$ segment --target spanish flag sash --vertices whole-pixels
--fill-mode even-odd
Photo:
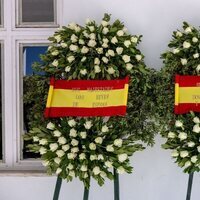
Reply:
[[[188,76],[176,75],[175,80],[175,114],[183,114],[187,113],[191,111],[198,112],[200,112],[200,76]]]
[[[121,115],[121,116],[126,114],[126,110],[128,91],[128,76],[124,79],[114,80],[56,80],[53,78],[51,78],[49,91],[46,106],[45,113],[45,117],[53,117],[76,116],[112,116]]]

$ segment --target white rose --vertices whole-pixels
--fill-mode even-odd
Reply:
[[[177,150],[173,150],[171,154],[172,157],[178,157],[179,155],[178,151]]]
[[[115,54],[113,50],[108,50],[108,54],[113,57],[115,56]]]
[[[84,123],[84,127],[87,129],[89,129],[93,126],[92,121],[87,121]]]
[[[48,49],[46,50],[50,51],[53,47],[54,46],[48,46]]]
[[[62,169],[61,168],[57,168],[56,173],[57,175],[61,173],[62,171]]]
[[[197,149],[200,154],[200,146],[198,146]]]
[[[97,65],[101,64],[100,63],[100,62],[99,58],[95,58],[94,60],[94,64]]]
[[[74,177],[75,177],[75,173],[72,169],[72,171],[69,171],[69,176]]]
[[[56,130],[53,132],[53,135],[56,137],[60,137],[62,134],[60,131]]]
[[[102,46],[104,48],[108,48],[108,44],[107,43],[103,43]]]
[[[101,25],[104,26],[104,27],[109,25],[109,22],[108,22],[104,20],[102,20]]]
[[[90,31],[90,32],[94,32],[95,28],[94,26],[88,26],[88,27]]]
[[[55,59],[52,63],[53,66],[57,67],[59,63],[58,64],[58,60]]]
[[[76,27],[75,25],[75,32],[80,32],[81,28],[77,25]]]
[[[194,117],[193,120],[194,123],[199,124],[200,122],[200,121],[199,117]]]
[[[62,42],[61,44],[60,44],[62,48],[66,48],[68,46],[67,43]]]
[[[118,54],[119,55],[121,55],[123,51],[123,48],[122,47],[118,47],[117,46],[116,51]]]
[[[118,161],[121,163],[127,160],[128,159],[128,155],[124,153],[125,154],[119,154],[118,157]]]
[[[86,30],[84,32],[83,30],[83,34],[87,39],[89,36],[89,35]]]
[[[107,125],[103,125],[105,126],[102,126],[101,131],[102,132],[104,133],[109,131],[109,129]]]
[[[57,35],[54,37],[58,43],[59,42],[61,41],[61,36],[59,35]]]
[[[70,65],[69,67],[68,65],[66,68],[65,66],[65,71],[66,73],[70,71],[71,69]]]
[[[99,154],[97,159],[100,160],[104,160],[104,158],[102,154]]]
[[[172,138],[172,139],[176,137],[176,134],[173,132],[169,132],[168,134],[168,138]]]
[[[188,151],[181,151],[180,153],[180,157],[184,158],[188,156],[189,155]]]
[[[175,125],[177,127],[183,127],[183,123],[179,120],[176,120]]]
[[[79,156],[79,159],[82,160],[86,159],[86,154],[85,153],[81,153]]]
[[[130,62],[130,56],[126,55],[123,55],[122,58],[126,64],[127,63]]]
[[[90,155],[90,159],[91,161],[96,160],[97,160],[97,156],[95,155]]]
[[[113,163],[109,161],[106,161],[105,164],[106,167],[110,168],[114,165],[112,165]]]
[[[111,40],[111,43],[116,44],[118,41],[117,37],[113,37]]]
[[[58,143],[61,144],[66,144],[67,141],[65,137],[59,137],[58,139]]]
[[[81,60],[81,62],[84,62],[86,59],[85,55]]]
[[[114,150],[113,145],[107,145],[106,148],[107,151],[110,152],[114,152]]]
[[[57,150],[56,153],[58,157],[61,157],[65,155],[65,152],[62,150]]]
[[[62,146],[62,150],[66,151],[65,152],[69,150],[70,148],[71,147],[67,144],[66,144]]]
[[[69,63],[72,63],[75,59],[75,57],[73,56],[69,56],[67,59]]]
[[[124,35],[124,31],[123,30],[119,30],[118,32],[117,30],[117,35],[119,36],[123,36]]]
[[[182,65],[186,65],[187,63],[187,59],[183,58],[181,58],[181,63]]]
[[[90,49],[85,46],[83,46],[81,50],[81,53],[84,54],[88,53],[89,50]]]
[[[70,162],[66,168],[66,169],[70,170],[74,169],[74,167]]]
[[[51,151],[53,152],[57,150],[58,148],[58,144],[57,143],[53,143],[49,145]]]
[[[121,166],[117,168],[117,172],[118,174],[122,174],[126,172],[124,168]]]
[[[138,62],[142,59],[142,55],[136,55],[135,57]]]
[[[131,45],[131,41],[129,40],[125,40],[124,42],[124,46],[128,47],[127,48]]]
[[[101,171],[100,175],[102,178],[106,178],[107,176],[107,174],[103,171]]]
[[[97,137],[96,139],[95,137],[95,142],[98,144],[102,144],[103,140],[102,137]]]
[[[194,58],[199,58],[199,53],[196,53],[194,54],[193,55]]]
[[[79,143],[79,141],[75,139],[72,139],[71,144],[73,146],[77,146]]]
[[[80,132],[80,135],[82,139],[85,139],[87,137],[87,133],[85,132]]]
[[[90,143],[89,146],[90,150],[96,150],[96,144],[94,143]]]
[[[96,35],[93,33],[92,33],[89,35],[90,39],[95,40],[96,39]]]
[[[108,58],[104,57],[102,57],[102,61],[107,64],[108,62]]]
[[[96,50],[98,54],[103,54],[103,48],[97,48]]]
[[[136,37],[131,37],[131,41],[134,43],[137,43],[138,42],[138,38]]]
[[[83,177],[84,179],[88,178],[88,174],[86,173],[84,173]]]
[[[72,22],[68,24],[68,28],[72,29],[73,31],[77,25],[75,24],[77,23]]]
[[[71,130],[70,128],[70,132],[69,136],[72,137],[76,137],[77,136],[77,132],[73,127]]]
[[[97,43],[96,42],[95,40],[89,40],[88,45],[88,46],[93,47],[95,47]]]
[[[100,73],[101,71],[100,67],[97,65],[94,66],[95,73]]]
[[[191,158],[191,162],[194,163],[196,163],[198,159],[197,156],[192,156]]]
[[[58,52],[60,51],[56,50],[52,52],[51,55],[56,56],[60,53]]]
[[[71,147],[71,152],[75,154],[75,156],[75,158],[77,154],[76,153],[80,152],[79,151],[79,148],[77,147],[73,147],[72,149]]]
[[[178,136],[178,137],[181,141],[187,139],[187,133],[183,132],[180,132]]]
[[[131,63],[127,63],[126,66],[126,68],[129,72],[133,67],[133,65]]]
[[[76,121],[73,119],[69,120],[68,119],[68,124],[70,127],[74,127],[76,125]]]
[[[197,64],[196,70],[199,74],[200,68],[200,63],[198,66]]]
[[[182,37],[183,34],[179,31],[176,32],[176,37]]]
[[[67,156],[68,159],[73,160],[75,159],[76,155],[77,154],[72,153],[68,153]]]
[[[101,171],[100,168],[97,166],[93,168],[93,172],[95,176],[96,175],[100,174]]]
[[[106,27],[104,27],[102,31],[102,32],[105,36],[109,31],[110,30]]]
[[[191,47],[191,44],[189,42],[185,41],[183,43],[183,48],[187,49]]]
[[[115,72],[114,68],[113,67],[109,67],[107,71],[109,74],[114,74]]]
[[[82,165],[80,169],[80,170],[85,172],[86,170],[87,172],[87,168],[88,169],[86,165]]]
[[[187,143],[188,147],[194,147],[195,145],[195,143],[191,141]]]
[[[41,139],[39,142],[40,145],[46,145],[48,143],[47,139]]]
[[[39,152],[41,155],[45,154],[47,151],[47,149],[43,147],[40,147]]]
[[[192,42],[197,43],[198,42],[198,38],[194,37],[192,38]]]
[[[173,53],[176,54],[180,52],[181,51],[177,48],[173,50]]]
[[[73,34],[70,39],[71,39],[72,43],[74,43],[78,41],[78,37],[74,34]]]
[[[187,161],[184,166],[186,168],[191,166],[191,162],[189,161]]]
[[[187,27],[184,31],[186,32],[184,33],[188,33],[192,32],[192,31],[191,27]]]
[[[79,39],[79,44],[84,45],[85,43],[83,39]]]
[[[54,162],[59,165],[61,161],[62,160],[58,157],[56,157],[55,159],[54,157]]]
[[[34,142],[38,142],[39,141],[39,137],[35,136],[33,136],[33,140]]]
[[[199,124],[197,124],[193,126],[193,132],[198,133],[200,133],[200,128]]]
[[[69,47],[70,51],[77,52],[78,48],[78,46],[73,44],[72,43]]]
[[[114,141],[114,145],[118,147],[121,147],[123,142],[123,140],[121,139],[115,139]]]
[[[45,161],[42,161],[42,165],[46,167],[51,163],[47,160],[43,160]]]

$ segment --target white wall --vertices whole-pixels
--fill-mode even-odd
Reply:
[[[160,68],[161,66],[160,53],[166,49],[172,33],[176,29],[182,26],[182,21],[187,21],[196,26],[200,25],[200,0],[70,0],[64,0],[64,6],[65,24],[74,21],[83,24],[86,18],[91,18],[99,21],[105,12],[112,14],[114,19],[118,18],[125,22],[125,24],[132,34],[143,34],[143,39],[141,48],[146,57],[146,64],[151,67]],[[160,137],[156,137],[156,145],[152,148],[147,148],[145,151],[136,153],[131,160],[134,167],[134,173],[131,175],[124,175],[120,177],[121,191],[121,200],[185,200],[188,177],[188,175],[183,174],[181,169],[176,166],[170,156],[170,152],[160,148],[160,144],[164,141]],[[56,179],[55,177],[10,177],[0,177],[0,200],[51,200]],[[83,188],[81,183],[77,180],[75,182],[63,185],[60,197],[60,200],[78,200],[82,199]],[[113,200],[113,183],[107,182],[104,188],[98,187],[96,183],[92,183],[90,196],[90,200]],[[192,200],[199,200],[200,193],[199,188],[200,180],[200,176],[195,173]]]

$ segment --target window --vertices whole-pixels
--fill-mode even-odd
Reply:
[[[0,0],[0,27],[4,26],[3,25],[3,0]]]
[[[48,27],[55,26],[57,25],[56,8],[56,0],[18,0],[18,12],[19,10],[18,17],[18,21],[17,26],[22,27],[34,27],[32,26],[39,27]]]
[[[23,85],[23,96],[26,95],[31,95],[35,96],[32,102],[26,102],[26,98],[23,100],[27,103],[21,102],[23,105],[23,120],[20,120],[24,123],[22,124],[24,135],[28,130],[29,132],[30,120],[33,119],[34,115],[33,111],[35,107],[35,102],[40,99],[36,97],[39,96],[39,95],[35,89],[35,88],[37,88],[36,80],[37,82],[40,78],[38,76],[37,81],[33,76],[34,76],[34,72],[33,71],[32,66],[34,62],[40,62],[40,54],[44,54],[46,52],[47,48],[47,44],[22,44],[20,48],[22,63],[22,65],[20,64],[23,68],[22,71],[23,71],[22,75]],[[29,142],[24,142],[23,146],[21,148],[22,152],[21,159],[35,158],[39,157],[39,155],[27,151],[27,145],[31,143]]]
[[[10,170],[27,171],[31,170],[36,171],[43,171],[44,169],[37,154],[33,154],[26,151],[28,143],[24,142],[22,136],[29,128],[27,124],[30,120],[27,117],[32,105],[25,105],[25,101],[23,96],[24,92],[29,92],[30,87],[25,84],[24,80],[28,77],[38,77],[36,76],[31,76],[33,73],[31,66],[33,62],[40,61],[39,55],[44,53],[46,51],[49,41],[47,40],[49,36],[53,35],[56,29],[54,29],[62,20],[62,8],[63,0],[8,0],[6,1],[0,0],[0,6],[2,10],[3,4],[7,8],[5,13],[0,12],[0,21],[3,22],[5,28],[1,29],[0,34],[0,173]],[[34,88],[37,94],[37,86],[29,82],[30,86]],[[37,11],[35,6],[35,5],[37,5]]]

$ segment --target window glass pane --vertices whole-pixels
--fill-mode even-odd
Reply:
[[[3,61],[2,52],[2,45],[0,41],[0,160],[4,159],[3,158],[3,150],[2,135],[2,80],[1,76],[2,68],[2,59]]]
[[[38,110],[39,109],[43,110],[44,109],[40,107],[38,108],[38,106],[41,96],[41,88],[44,86],[38,85],[38,81],[40,81],[40,83],[43,83],[44,78],[40,76],[34,75],[32,68],[32,64],[35,62],[41,62],[40,58],[40,54],[44,54],[47,49],[47,46],[23,46],[23,77],[24,75],[23,82],[23,93],[24,97],[23,106],[23,123],[24,131],[25,133],[29,131],[32,125],[33,126],[34,126],[34,122],[38,116],[34,116],[36,115]],[[28,152],[27,149],[27,145],[30,144],[30,141],[26,142],[24,142],[23,153],[23,159],[30,158],[35,158],[39,157],[39,155],[34,153]]]
[[[22,19],[22,22],[54,22],[54,0],[21,0]]]
[[[2,7],[2,0],[0,0],[0,27],[2,24],[2,17],[3,13],[2,10],[3,12]]]

